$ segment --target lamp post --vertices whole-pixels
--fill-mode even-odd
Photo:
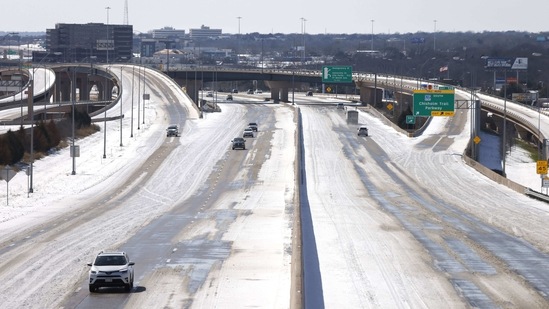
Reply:
[[[71,148],[72,166],[72,170],[71,175],[76,175],[75,166],[76,149],[75,144],[75,106],[76,84],[75,71],[73,68],[72,72],[71,89],[72,114],[72,143]]]
[[[433,20],[434,24],[433,42],[433,51],[436,51],[436,28],[437,20]]]
[[[131,102],[132,102],[131,111],[131,132],[130,137],[134,138],[133,137],[133,117],[134,110],[133,112],[134,107],[133,102],[134,104],[134,81],[135,69],[135,65],[132,65],[132,92],[131,90],[132,95]]]
[[[118,94],[120,98],[119,97],[120,109],[120,144],[121,148],[123,145],[122,136],[123,122],[122,123],[123,116],[122,118],[123,112],[123,101],[121,97],[122,93],[122,83],[123,77],[122,66],[120,66],[120,77],[119,94]]]
[[[303,66],[304,61],[305,57],[305,40],[306,26],[306,22],[307,20],[305,18],[301,17],[302,25],[301,24],[302,36],[302,54],[301,65]]]
[[[238,29],[237,44],[236,61],[237,66],[239,62],[240,42],[240,22],[242,18],[243,17],[239,17],[241,16],[237,17],[238,21]]]
[[[106,135],[107,111],[107,101],[111,99],[112,97],[112,93],[110,99],[109,96],[108,92],[110,91],[108,85],[109,85],[108,78],[109,71],[109,67],[107,65],[106,70],[105,82],[104,93],[105,100],[104,107],[104,150],[103,157],[105,160],[106,156]]]
[[[371,51],[375,50],[374,49],[374,21],[376,21],[372,19],[371,22]]]
[[[106,7],[107,17],[107,22],[106,26],[107,32],[106,52],[106,62],[108,65],[109,61],[109,50],[110,46],[109,41],[109,10],[111,9],[110,7]]]
[[[146,87],[145,89],[146,83],[146,68],[144,64],[143,69],[143,112],[142,123],[144,126],[145,122],[145,99],[146,95],[145,93]]]

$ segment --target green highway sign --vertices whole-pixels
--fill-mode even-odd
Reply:
[[[406,115],[406,124],[415,124],[415,117],[412,115]]]
[[[453,89],[445,89],[443,90],[414,90],[413,99],[413,115],[417,117],[418,116],[430,117],[431,116],[454,116],[454,98],[455,94]]]
[[[322,66],[322,82],[327,83],[352,83],[352,66]]]

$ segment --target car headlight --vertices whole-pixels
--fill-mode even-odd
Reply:
[[[90,273],[91,274],[96,274],[97,272],[95,270],[91,270]]]
[[[121,273],[127,273],[128,271],[128,269],[122,269],[118,271]]]

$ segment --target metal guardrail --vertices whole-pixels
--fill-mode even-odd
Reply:
[[[526,188],[524,194],[530,197],[537,199],[546,203],[549,203],[549,196],[545,194],[535,191],[529,188]]]

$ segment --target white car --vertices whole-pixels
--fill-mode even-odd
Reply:
[[[130,292],[133,287],[134,277],[134,271],[133,267],[135,263],[129,260],[128,255],[124,252],[105,252],[101,251],[92,263],[86,264],[91,267],[89,271],[89,291],[93,293],[97,291],[99,287],[124,287],[126,292]]]
[[[254,138],[254,132],[252,128],[251,127],[247,127],[246,129],[245,127],[243,134],[243,138],[250,137]]]

